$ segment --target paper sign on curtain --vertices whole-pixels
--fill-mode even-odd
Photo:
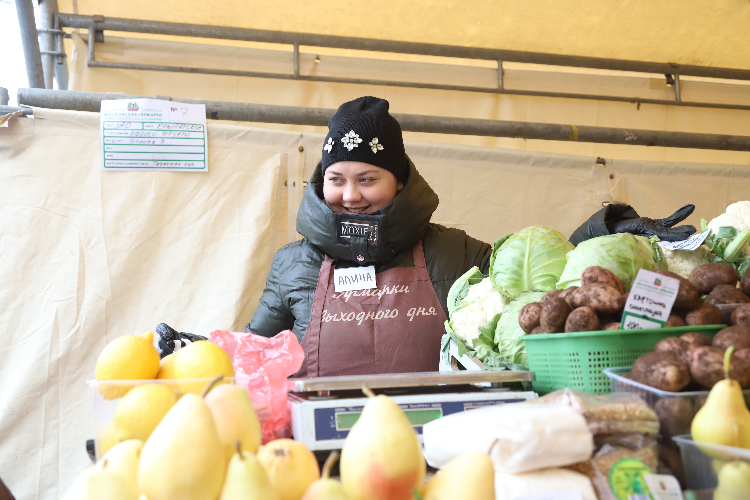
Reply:
[[[100,111],[100,132],[103,170],[148,170],[197,171],[208,172],[205,104],[189,104],[151,99],[102,100]]]

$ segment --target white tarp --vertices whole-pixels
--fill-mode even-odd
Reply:
[[[162,321],[184,331],[206,334],[215,329],[241,330],[257,304],[273,250],[295,238],[294,221],[303,183],[321,156],[323,136],[273,130],[209,121],[209,173],[100,171],[98,114],[34,109],[34,118],[14,118],[0,132],[0,433],[0,475],[19,499],[57,499],[88,461],[84,440],[93,437],[93,394],[84,381],[93,378],[96,358],[107,342],[119,336],[151,330]],[[432,221],[464,229],[471,235],[487,242],[531,224],[544,224],[569,234],[606,201],[629,202],[642,214],[662,218],[689,201],[699,206],[690,223],[721,214],[729,203],[749,198],[750,169],[744,166],[621,161],[595,164],[595,158],[434,143],[406,142],[407,152],[442,200]]]

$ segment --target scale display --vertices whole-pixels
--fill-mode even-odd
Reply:
[[[414,410],[405,410],[404,412],[411,425],[417,427],[421,427],[427,423],[442,417],[442,409],[436,409]],[[346,430],[350,430],[359,418],[362,412],[342,412],[335,415],[337,431]]]

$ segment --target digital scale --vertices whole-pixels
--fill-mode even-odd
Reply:
[[[512,382],[529,382],[535,379],[533,373],[524,371],[465,371],[365,375],[292,379],[289,400],[292,434],[294,439],[301,442],[314,451],[340,450],[350,430],[359,417],[368,399],[361,390],[364,385],[378,394],[386,394],[402,408],[422,443],[422,426],[429,422],[448,415],[480,407],[531,400],[538,397],[534,391],[512,391],[502,384]]]

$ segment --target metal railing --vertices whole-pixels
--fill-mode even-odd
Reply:
[[[740,136],[617,128],[575,125],[476,119],[393,113],[394,118],[400,123],[402,130],[412,132],[499,137],[580,142],[736,151],[750,151],[750,136]],[[207,119],[302,125],[325,126],[336,110],[332,109],[240,103],[191,99],[185,99],[157,96],[155,97],[179,102],[205,105]],[[102,99],[130,99],[149,96],[128,95],[113,93],[97,93],[62,91],[38,89],[20,89],[18,93],[18,104],[44,108],[99,112]]]

